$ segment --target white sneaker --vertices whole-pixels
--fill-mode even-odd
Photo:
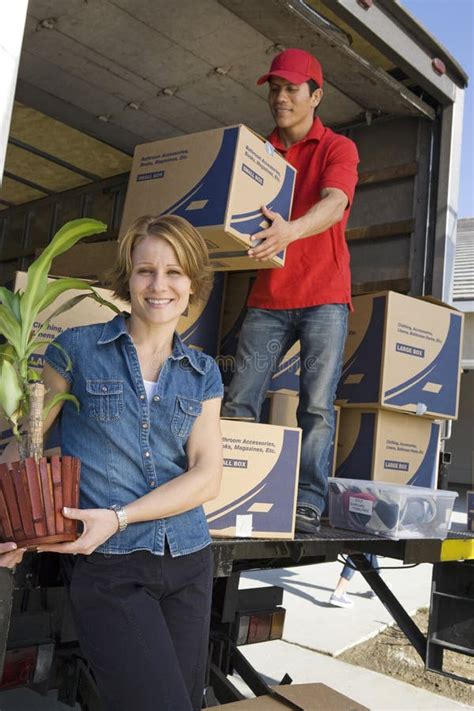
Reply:
[[[336,607],[343,608],[349,608],[353,606],[353,601],[343,592],[339,597],[333,593],[329,599],[329,604]]]

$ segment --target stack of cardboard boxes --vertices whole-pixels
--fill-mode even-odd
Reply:
[[[441,424],[442,419],[456,419],[457,415],[460,374],[460,360],[463,318],[460,312],[432,300],[412,298],[392,291],[361,296],[354,299],[354,311],[350,315],[343,370],[337,392],[337,403],[342,407],[337,448],[336,476],[436,488]]]

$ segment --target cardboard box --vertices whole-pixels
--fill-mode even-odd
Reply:
[[[436,487],[437,481],[440,434],[440,424],[428,418],[378,409],[369,409],[341,408],[336,459],[336,477],[365,479],[426,487]]]
[[[252,245],[251,236],[269,226],[260,209],[263,203],[289,220],[296,172],[275,150],[273,146],[243,125],[238,125],[154,142],[136,146],[120,231],[121,236],[133,221],[141,215],[174,213],[185,218],[200,230],[207,243],[215,270],[233,270],[280,267],[284,264],[284,251],[265,262],[257,262],[245,254]]]
[[[255,538],[293,538],[299,468],[301,432],[298,428],[280,427],[237,420],[221,420],[224,450],[224,471],[220,493],[217,498],[205,504],[204,508],[211,533],[215,536]]]
[[[413,298],[393,292],[382,292],[354,298],[354,311],[349,316],[349,331],[345,349],[343,373],[337,391],[337,403],[344,406],[376,406],[436,417],[453,419],[457,417],[460,374],[460,361],[462,337],[463,314],[439,302]]]
[[[216,274],[214,286],[207,302],[191,306],[181,318],[178,325],[178,331],[185,344],[216,357],[219,340],[220,321],[226,274]],[[109,321],[116,315],[113,311],[89,298],[85,299],[65,312],[60,314],[50,321],[48,326],[42,333],[42,341],[53,341],[65,328]],[[87,292],[74,290],[63,295],[50,307],[41,314],[41,319],[33,327],[38,328],[63,304],[73,297]],[[6,422],[0,418],[0,456],[13,436]],[[94,287],[103,298],[114,303],[119,309],[129,312],[130,306],[124,301],[113,298],[111,290]],[[42,369],[44,361],[43,357],[47,344],[38,347],[31,357],[30,362],[33,368]],[[24,289],[27,281],[26,272],[17,272],[13,290]]]
[[[308,684],[294,684],[272,687],[272,696],[261,696],[227,704],[229,711],[285,711],[289,706],[288,701],[292,703],[291,708],[303,711],[369,711],[369,709],[346,696],[321,683],[312,683]]]
[[[220,345],[218,361],[225,386],[229,385],[235,370],[235,359],[241,327],[244,320],[247,308],[247,301],[256,276],[255,272],[230,273],[227,278],[222,324],[222,336]],[[300,366],[298,341],[283,357],[280,363],[275,363],[276,370],[270,383],[269,393],[277,392],[296,395],[299,391],[299,372]]]
[[[299,399],[297,395],[290,395],[279,393],[273,393],[270,397],[269,423],[280,426],[297,427],[297,410]],[[336,445],[338,437],[340,410],[340,406],[335,406],[335,432],[329,456],[330,468],[331,475],[334,476],[336,468],[336,454],[337,450]]]
[[[100,241],[91,243],[81,242],[77,244],[65,253],[61,254],[53,260],[50,272],[52,276],[70,276],[82,278],[95,281],[103,281],[104,275],[116,262],[118,250],[118,243],[115,239],[108,241]]]

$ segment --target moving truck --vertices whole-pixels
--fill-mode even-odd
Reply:
[[[134,148],[140,143],[242,123],[264,136],[272,127],[264,89],[256,87],[255,80],[281,48],[296,46],[312,51],[324,66],[325,84],[320,114],[324,123],[355,140],[361,157],[359,183],[347,233],[352,263],[354,295],[383,289],[451,301],[464,92],[468,77],[453,57],[396,0],[205,0],[201,2],[152,0],[138,2],[98,0],[29,0],[0,199],[0,284],[10,284],[65,221],[86,215],[105,221],[109,230],[96,249],[103,252],[117,238]],[[339,553],[351,553],[364,570],[364,551],[388,555],[406,562],[434,562],[434,578],[440,588],[449,564],[450,595],[462,597],[452,581],[472,577],[473,534],[453,534],[446,541],[422,540],[389,541],[323,528],[318,536],[299,535],[292,541],[233,539],[215,540],[215,586],[207,706],[240,698],[227,676],[235,668],[258,694],[265,693],[265,684],[243,659],[237,644],[247,641],[240,622],[260,609],[281,621],[281,591],[271,587],[259,592],[238,591],[239,572],[266,566],[282,567],[336,560]],[[77,646],[55,556],[27,555],[14,576],[0,569],[0,663],[5,662],[4,687],[26,684],[40,692],[59,687],[60,700],[93,711],[99,708],[94,682]],[[442,672],[443,643],[436,637],[440,600],[435,601],[428,639],[417,629],[382,580],[368,580],[431,669]],[[457,645],[472,654],[472,638]],[[70,274],[86,269],[78,262],[71,264]]]

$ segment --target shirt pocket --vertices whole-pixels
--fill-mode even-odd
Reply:
[[[185,397],[177,395],[171,425],[172,432],[180,437],[187,437],[190,433],[197,417],[201,414],[202,408],[202,404],[200,400]]]
[[[86,380],[86,404],[88,417],[94,420],[102,422],[108,422],[120,419],[123,411],[123,382],[118,380]]]

